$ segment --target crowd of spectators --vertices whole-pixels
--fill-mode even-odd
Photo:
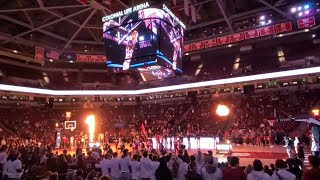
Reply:
[[[289,119],[292,115],[303,114],[307,114],[312,107],[320,98],[319,89],[309,89],[307,88],[294,91],[276,91],[258,92],[248,95],[226,95],[222,97],[216,96],[193,100],[187,99],[179,102],[175,101],[163,103],[155,103],[132,105],[110,105],[104,104],[99,107],[92,107],[95,109],[59,109],[43,107],[29,107],[5,108],[0,108],[0,117],[2,128],[7,128],[18,137],[51,145],[54,141],[55,123],[62,123],[66,120],[65,111],[71,111],[72,117],[68,120],[77,120],[77,128],[71,133],[64,132],[65,135],[76,134],[80,136],[86,133],[87,125],[80,119],[84,119],[88,113],[93,113],[97,115],[98,124],[97,131],[103,133],[107,132],[109,138],[123,136],[134,138],[132,135],[141,135],[141,124],[144,124],[148,137],[163,136],[164,131],[168,137],[178,136],[194,136],[210,136],[208,137],[218,136],[225,139],[229,139],[236,143],[243,143],[255,145],[269,145],[282,142],[282,136],[292,133],[299,123],[293,122]],[[216,105],[220,103],[226,103],[230,107],[232,114],[229,118],[222,118],[217,116],[215,112]]]
[[[223,180],[231,180],[235,179],[242,180],[283,180],[294,180],[298,179],[307,180],[319,179],[320,175],[320,159],[316,156],[309,156],[308,158],[311,165],[311,169],[307,170],[299,159],[294,155],[285,161],[281,159],[276,159],[275,164],[263,165],[262,160],[256,159],[251,164],[245,167],[240,165],[239,157],[234,156],[229,156],[226,163],[219,163],[217,158],[213,156],[212,151],[204,153],[199,150],[194,154],[190,156],[186,150],[180,150],[177,154],[164,151],[159,151],[153,150],[149,151],[143,150],[133,153],[125,149],[119,154],[109,149],[105,149],[105,154],[102,149],[97,148],[87,149],[87,154],[83,153],[81,148],[76,148],[76,154],[72,155],[65,149],[60,155],[48,146],[40,146],[35,145],[27,147],[23,146],[9,147],[6,145],[1,145],[0,159],[3,179],[26,179],[35,180],[39,179],[66,180],[93,180],[97,179],[126,180],[141,180]]]
[[[64,158],[53,152],[56,124],[63,122],[67,119],[65,112],[71,111],[72,117],[68,120],[83,120],[88,113],[94,113],[97,117],[98,124],[97,131],[107,134],[109,139],[123,137],[129,137],[134,138],[142,135],[141,124],[144,124],[148,137],[163,136],[175,136],[179,137],[194,136],[207,136],[211,137],[216,136],[230,140],[234,143],[263,146],[264,145],[273,145],[276,141],[278,131],[285,131],[284,136],[293,131],[298,123],[287,121],[292,115],[301,114],[307,114],[310,109],[316,104],[320,97],[319,89],[311,89],[307,88],[294,91],[282,91],[258,92],[251,94],[244,95],[240,94],[220,97],[219,95],[209,96],[205,98],[192,99],[176,102],[140,104],[136,105],[109,105],[105,104],[99,107],[84,109],[80,108],[71,110],[42,107],[34,107],[0,108],[1,134],[1,144],[6,145],[11,150],[15,150],[12,155],[15,157],[18,151],[21,155],[21,159],[26,169],[32,170],[34,164],[40,165],[41,160],[47,159],[47,164],[52,157],[60,163],[59,167],[65,167],[63,171],[74,167],[77,160],[85,162],[85,159],[92,156],[79,154],[73,156],[64,154]],[[62,130],[63,147],[70,147],[69,136],[73,136],[78,137],[78,142],[81,142],[81,138],[86,132],[86,123],[78,121],[76,130],[72,131]],[[215,106],[221,102],[227,103],[232,112],[231,118],[222,118],[215,115]],[[183,179],[190,169],[198,169],[189,165],[192,155],[189,160],[181,160],[185,161]],[[116,154],[104,156],[100,149],[97,156],[109,158],[118,159]],[[82,174],[84,176],[92,173],[87,169],[89,165],[83,165]],[[168,161],[170,173],[173,167],[169,162],[176,157],[173,153]],[[130,155],[131,158],[137,161],[143,153],[140,152],[139,156]],[[158,161],[159,157],[151,155],[150,160]],[[160,161],[158,167],[165,167],[165,164]],[[99,158],[93,161],[99,165]],[[279,137],[278,142],[282,143],[282,138]],[[269,124],[271,119],[275,124]],[[229,130],[228,124],[233,124]],[[161,151],[156,154],[161,157]],[[93,169],[100,167],[92,165]],[[197,171],[201,176],[201,170]],[[227,175],[222,178],[226,179]],[[77,158],[81,155],[81,159]]]

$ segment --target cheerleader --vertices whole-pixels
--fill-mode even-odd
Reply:
[[[160,139],[160,137],[158,133],[156,136],[156,144],[157,142],[156,146],[158,150],[159,149]]]
[[[123,139],[121,138],[119,138],[120,143],[120,147],[121,153],[125,148],[125,144]]]
[[[174,141],[172,137],[170,135],[169,139],[170,147],[170,152],[172,149],[172,145],[173,141]]]
[[[119,141],[118,137],[115,137],[115,147],[117,153]]]
[[[177,137],[175,135],[174,140],[174,149],[175,153],[177,153],[179,145],[179,142]]]

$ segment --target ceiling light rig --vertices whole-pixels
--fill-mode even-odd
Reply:
[[[312,8],[311,10],[311,5],[309,4],[305,4],[303,5],[299,5],[292,7],[291,6],[290,12],[296,16],[299,17],[309,16],[311,14]]]
[[[261,15],[263,16],[260,16],[258,20],[260,25],[262,26],[267,25],[272,23],[272,20],[267,18],[265,15]]]

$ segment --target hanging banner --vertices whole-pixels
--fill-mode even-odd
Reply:
[[[189,0],[184,0],[184,11],[187,16],[189,16]]]
[[[269,26],[259,28],[260,36],[264,36],[271,35],[275,33],[275,29],[273,25]]]
[[[239,32],[241,33],[232,34],[231,37],[231,41],[232,43],[242,41],[244,40],[244,36],[243,32]]]
[[[258,29],[254,29],[252,30],[246,31],[244,32],[245,38],[246,39],[251,39],[259,37],[259,30]]]
[[[217,41],[215,37],[214,39],[210,39],[205,41],[205,48],[208,48],[217,46]]]
[[[292,23],[290,22],[285,22],[287,23],[283,23],[277,24],[275,25],[276,33],[280,33],[290,31],[292,30]]]
[[[193,50],[205,49],[204,48],[204,43],[205,45],[204,41],[199,41],[201,42],[196,42],[192,44],[193,46]]]
[[[188,52],[192,51],[192,44],[187,44],[183,46],[184,52]]]
[[[298,28],[308,28],[313,26],[317,23],[315,23],[315,18],[313,17],[309,17],[305,18],[297,20]]]
[[[47,58],[57,60],[59,59],[59,52],[51,50],[46,50],[46,53],[45,54]]]
[[[194,23],[196,23],[197,20],[196,15],[196,10],[194,6],[192,4],[190,8],[191,8],[191,18]]]
[[[44,61],[44,48],[36,46],[35,49],[35,61]]]
[[[230,42],[230,35],[226,36],[218,37],[217,40],[217,44],[220,45],[229,44]]]

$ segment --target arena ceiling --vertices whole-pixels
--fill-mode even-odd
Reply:
[[[79,53],[104,53],[104,49],[102,39],[102,17],[118,11],[147,1],[145,0],[42,0],[0,0],[0,39],[1,47],[19,51],[26,54],[33,54],[35,45],[58,51],[60,54],[68,52]],[[149,4],[156,7],[164,3],[187,25],[187,29],[185,33],[186,41],[194,41],[202,38],[239,31],[257,25],[256,20],[259,15],[264,14],[271,16],[277,21],[286,20],[293,20],[288,10],[292,3],[299,3],[299,1],[287,0],[190,0],[188,5],[189,15],[186,14],[185,5],[186,0],[148,0]],[[88,1],[88,4],[84,4],[79,1]]]

